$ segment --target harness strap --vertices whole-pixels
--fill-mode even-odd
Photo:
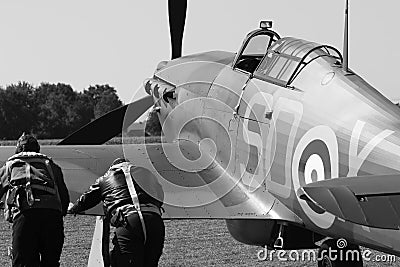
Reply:
[[[27,202],[30,207],[33,206],[33,205],[35,201],[33,194],[32,189],[31,177],[30,164],[26,164],[26,168],[25,169],[27,182],[26,185],[26,194]]]
[[[138,213],[141,222],[142,228],[144,235],[144,243],[146,243],[147,238],[145,222],[142,214],[140,204],[132,179],[133,178],[130,171],[131,167],[129,164],[125,164],[121,166],[122,171],[123,170],[127,184],[132,200],[133,204],[135,207]]]
[[[153,204],[142,204],[141,207],[141,211],[144,212],[152,212],[158,214],[160,216],[162,216],[160,208]]]
[[[49,173],[51,177],[54,182],[54,183],[56,187],[56,181],[55,176],[53,172],[53,170],[50,164],[50,161],[49,160],[45,160],[45,164]]]
[[[130,216],[130,215],[138,212],[133,204],[126,204],[116,208],[116,209],[112,211],[111,215],[114,216],[119,211],[123,212],[125,216]],[[160,208],[153,204],[142,204],[140,205],[141,209],[141,212],[151,212],[159,215],[160,216],[162,215],[161,212]]]
[[[11,163],[10,161],[7,161],[5,165],[6,166],[5,169],[5,174],[7,177],[7,179],[11,178],[8,176],[10,175],[9,170]]]
[[[54,189],[49,187],[47,187],[48,189],[40,189],[49,192],[56,195],[57,198],[60,203],[62,203],[61,200],[60,193],[59,195],[58,187],[55,175],[54,174],[53,169],[51,166],[50,161],[51,160],[47,159],[45,160],[45,164],[50,175],[54,185]],[[49,188],[51,190],[48,190]],[[62,204],[60,205],[62,206]],[[62,211],[62,207],[61,208]]]
[[[47,186],[36,184],[32,184],[31,187],[32,189],[36,189],[52,194],[52,195],[56,195],[57,193],[56,189],[52,188],[51,188]]]

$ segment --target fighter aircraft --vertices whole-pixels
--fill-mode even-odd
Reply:
[[[357,245],[400,256],[400,197],[400,165],[400,109],[348,67],[346,44],[343,57],[337,48],[291,37],[282,37],[272,29],[272,22],[262,21],[260,27],[247,35],[237,53],[216,51],[180,57],[181,43],[186,11],[186,1],[169,1],[182,4],[169,10],[179,11],[178,37],[172,37],[173,59],[159,63],[153,77],[146,80],[144,86],[148,96],[109,113],[80,129],[55,146],[43,147],[42,151],[51,156],[62,166],[72,199],[78,197],[97,177],[105,172],[114,158],[124,156],[143,169],[156,175],[164,193],[152,192],[155,197],[164,195],[165,219],[225,219],[230,233],[235,239],[246,244],[284,250],[314,248],[320,246],[319,266],[348,266],[346,262],[332,259],[324,251],[337,248],[344,253],[359,249]],[[142,144],[102,145],[105,141],[124,131],[150,107],[156,108],[162,126],[164,143],[159,144]],[[12,148],[3,148],[2,161],[12,154]],[[97,207],[87,214],[102,215],[102,210]],[[351,266],[362,266],[362,259],[351,262]],[[338,242],[345,239],[349,244],[345,246]]]

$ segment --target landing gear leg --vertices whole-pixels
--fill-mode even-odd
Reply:
[[[284,242],[283,238],[284,234],[285,226],[284,224],[280,224],[279,227],[279,233],[277,238],[274,243],[274,248],[277,249],[282,249],[284,245],[284,243],[282,242]]]
[[[363,267],[362,256],[359,246],[346,243],[348,242],[344,239],[329,239],[324,241],[320,247],[318,253],[318,267]]]

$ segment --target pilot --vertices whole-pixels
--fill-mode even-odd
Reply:
[[[61,168],[50,158],[40,153],[40,145],[34,136],[24,134],[18,139],[15,153],[0,170],[0,200],[6,193],[5,206],[5,219],[12,223],[12,266],[58,266],[64,241],[64,235],[63,218],[66,214],[69,202],[69,196]]]
[[[112,163],[109,169],[102,177],[98,178],[82,196],[78,199],[74,205],[69,208],[69,213],[75,214],[84,211],[93,207],[102,201],[105,208],[106,214],[110,219],[111,225],[115,227],[115,234],[113,240],[114,247],[111,253],[111,260],[112,266],[157,266],[162,253],[165,235],[165,230],[164,223],[161,216],[161,211],[164,197],[162,189],[155,176],[145,168],[137,167],[125,159],[119,158]]]

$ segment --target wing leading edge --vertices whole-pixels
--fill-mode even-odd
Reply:
[[[316,204],[316,209],[321,208],[343,219],[354,223],[371,227],[387,229],[400,229],[400,175],[379,175],[377,176],[363,176],[325,180],[309,184],[300,189],[301,198],[306,200],[313,204]]]
[[[124,155],[136,165],[143,167],[151,171],[158,179],[164,191],[164,208],[166,212],[163,216],[165,218],[196,218],[217,219],[252,218],[258,218],[262,219],[271,218],[268,213],[272,206],[261,201],[259,197],[248,192],[247,188],[243,187],[239,181],[233,177],[220,166],[214,159],[208,158],[208,155],[201,157],[198,145],[188,141],[182,141],[178,143],[135,145],[124,146]],[[184,166],[181,162],[186,160],[196,163]]]

